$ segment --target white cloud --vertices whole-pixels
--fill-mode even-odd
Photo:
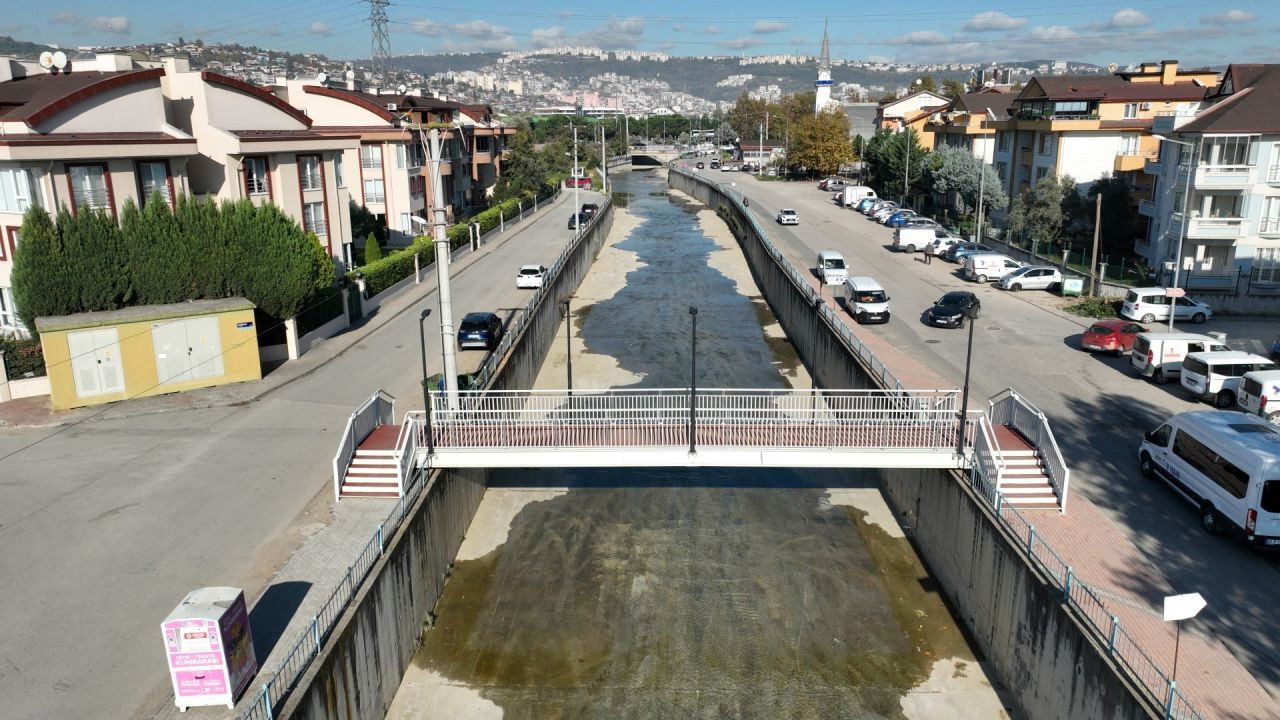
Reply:
[[[331,30],[325,21],[315,21],[310,26],[308,31],[312,34],[323,37],[327,37],[332,34]]]
[[[1213,15],[1202,17],[1200,21],[1204,24],[1217,25],[1240,24],[1252,22],[1256,19],[1256,14],[1246,11],[1237,9],[1233,9],[1225,12]]]
[[[720,34],[722,30],[716,26],[712,25],[708,25],[702,30],[703,34],[714,35]]]
[[[104,32],[120,35],[128,34],[130,30],[130,22],[128,18],[123,16],[98,16],[90,20],[88,24],[90,28]]]
[[[889,40],[887,44],[896,45],[923,44],[940,44],[948,42],[947,36],[939,32],[933,31],[914,31],[902,36]]]
[[[1068,27],[1064,26],[1037,26],[1031,30],[1029,34],[1031,39],[1039,41],[1052,41],[1069,39],[1077,37],[1077,33]]]
[[[671,30],[674,32],[681,32],[685,29],[683,24],[679,23],[671,24]]]
[[[473,50],[507,50],[516,48],[516,42],[508,29],[482,20],[477,20],[461,23],[444,23],[425,18],[411,21],[409,26],[413,32],[429,37],[450,37],[443,45],[444,49],[451,51],[457,51],[469,48]],[[468,39],[465,43],[455,42],[452,38],[460,37]]]
[[[536,28],[532,30],[531,37],[532,35],[531,44],[536,48],[552,47],[562,45],[570,39],[563,27],[559,26],[553,26],[548,28]]]
[[[1151,19],[1144,13],[1135,9],[1129,8],[1115,12],[1105,26],[1110,29],[1115,29],[1141,27],[1151,23]]]
[[[77,25],[81,22],[80,16],[74,12],[62,10],[55,13],[50,19],[51,22],[60,24]]]
[[[999,11],[985,11],[977,14],[964,23],[963,29],[974,32],[1003,31],[1017,29],[1023,27],[1027,24],[1026,19],[1011,17]]]
[[[748,36],[721,41],[716,44],[720,47],[727,49],[736,49],[740,50],[760,45],[761,41],[757,38]]]
[[[631,17],[623,19],[612,20],[582,34],[582,39],[605,50],[630,49],[634,48],[644,35],[646,24],[644,18]]]
[[[754,23],[751,32],[753,34],[766,34],[782,32],[788,29],[789,25],[786,23],[768,20],[761,20]]]

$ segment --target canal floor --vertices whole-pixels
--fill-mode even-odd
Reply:
[[[1000,718],[1009,716],[987,675],[877,490],[848,471],[707,469],[538,469],[495,471],[428,630],[387,716],[391,718]],[[575,298],[571,340],[575,387],[686,387],[690,353],[688,305],[698,304],[698,385],[759,388],[808,387],[809,380],[750,277],[738,248],[717,217],[690,199],[668,195],[662,176],[632,174],[616,182],[626,204],[616,210],[613,232]],[[556,342],[537,387],[564,387],[564,343]]]

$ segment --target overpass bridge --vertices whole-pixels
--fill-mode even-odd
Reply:
[[[669,162],[679,158],[683,151],[671,145],[649,145],[631,149],[630,155],[631,163],[634,169],[640,169],[665,166]]]
[[[465,391],[451,399],[445,392],[430,392],[429,412],[411,411],[394,421],[394,399],[380,390],[352,415],[334,463],[335,497],[397,497],[417,469],[484,467],[688,467],[980,468],[1016,506],[1064,510],[1068,473],[1042,413],[1009,389],[988,401],[986,410],[968,412],[961,423],[961,395],[959,390],[765,390],[684,388],[627,390]]]

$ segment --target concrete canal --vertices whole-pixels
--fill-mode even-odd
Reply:
[[[1008,718],[1000,697],[877,490],[845,471],[705,469],[564,470],[541,468],[496,472],[476,514],[430,628],[389,712],[389,718]],[[809,387],[810,380],[755,287],[737,246],[719,218],[693,200],[668,194],[663,176],[635,173],[615,181],[620,197],[612,234],[574,299],[571,345],[574,387],[685,387],[690,374],[689,305],[698,305],[698,385],[746,388]],[[567,355],[563,339],[554,345],[536,385],[564,388]]]

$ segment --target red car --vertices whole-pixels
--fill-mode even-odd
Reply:
[[[1137,334],[1148,331],[1145,327],[1126,320],[1112,319],[1114,320],[1101,320],[1090,327],[1084,332],[1081,341],[1082,349],[1105,352],[1111,352],[1117,355],[1121,355],[1132,350],[1134,340]]]
[[[591,188],[592,185],[590,177],[583,177],[575,178],[571,177],[565,179],[565,187],[571,188],[575,187],[584,188]]]

